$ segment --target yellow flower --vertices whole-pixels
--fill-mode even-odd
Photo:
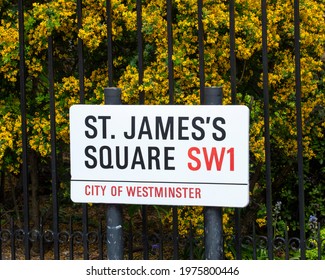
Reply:
[[[263,227],[266,226],[266,218],[258,218],[257,217],[256,222],[261,229]]]

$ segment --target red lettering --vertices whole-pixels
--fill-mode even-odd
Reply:
[[[101,195],[103,196],[105,195],[106,185],[102,186],[103,185],[86,185],[85,188],[85,195],[90,196],[88,195],[97,196]]]
[[[208,156],[207,150],[204,146],[203,151],[204,157],[207,169],[207,170],[211,170],[213,161],[215,162],[217,170],[220,171],[222,167],[223,160],[224,158],[225,148],[222,148],[221,151],[221,155],[219,159],[217,151],[215,147],[212,148],[210,154],[210,159]]]
[[[227,150],[227,153],[230,154],[230,171],[234,171],[234,148],[231,148]]]
[[[154,188],[155,190],[155,195],[153,196],[158,197],[163,197],[163,188]]]
[[[195,188],[196,194],[195,193],[195,198],[197,198],[201,199],[201,189],[199,188]]]
[[[201,190],[200,188],[184,187],[169,187],[147,186],[126,186],[126,192],[129,197],[143,197],[172,198],[176,198],[201,199]]]
[[[137,191],[136,187],[133,187],[130,186],[126,187],[128,197],[129,196],[134,197],[136,193],[136,189]]]
[[[193,165],[190,161],[188,164],[188,168],[193,171],[196,171],[200,169],[201,167],[201,163],[200,159],[193,155],[193,152],[197,153],[195,154],[200,154],[200,149],[196,147],[191,147],[188,151],[188,157],[196,163],[196,165]]]
[[[85,187],[85,193],[87,196],[90,195],[90,187],[91,186],[87,185]]]
[[[229,171],[234,171],[235,167],[235,162],[234,155],[235,151],[233,147],[228,149],[227,151],[225,147],[220,148],[218,151],[216,147],[213,147],[209,150],[205,147],[202,148],[203,159],[200,158],[201,152],[200,148],[196,147],[191,147],[188,151],[188,156],[191,161],[187,162],[188,168],[192,171],[198,171],[201,167],[201,161],[205,163],[206,170],[211,171],[215,165],[216,171],[222,171],[223,164],[225,157],[225,151],[229,156],[230,160],[229,165]]]

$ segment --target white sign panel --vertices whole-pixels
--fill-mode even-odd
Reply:
[[[70,108],[71,184],[71,198],[74,202],[167,205],[185,205],[235,207],[245,207],[249,201],[249,111],[246,106],[230,105],[202,105],[196,106],[162,105],[75,105]]]

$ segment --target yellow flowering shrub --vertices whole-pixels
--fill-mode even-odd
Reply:
[[[19,171],[19,167],[22,161],[21,155],[22,149],[21,144],[22,144],[21,140],[16,140],[20,138],[21,124],[21,118],[16,116],[8,111],[6,114],[2,116],[0,123],[0,155],[2,155],[2,164],[6,165],[8,171],[17,174]],[[1,107],[6,105],[0,100]]]

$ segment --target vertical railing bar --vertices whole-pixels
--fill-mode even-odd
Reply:
[[[143,84],[144,71],[143,60],[143,46],[142,23],[142,2],[141,0],[137,0],[136,4],[137,16],[137,32],[138,54],[138,82],[139,86]],[[144,248],[143,252],[143,256],[144,260],[149,259],[149,249],[148,239],[147,234],[148,236],[147,217],[147,205],[142,205],[142,239]],[[143,89],[141,89],[139,95],[139,104],[144,104],[145,100],[145,94]]]
[[[173,259],[177,260],[179,255],[179,241],[178,224],[178,214],[177,207],[175,206],[172,207],[173,225]]]
[[[99,260],[103,260],[103,242],[102,238],[103,240],[102,229],[102,221],[100,218],[98,228],[98,244],[99,256]]]
[[[267,236],[268,258],[273,260],[273,240],[272,201],[272,194],[271,171],[271,158],[270,137],[269,100],[268,74],[268,63],[267,34],[267,0],[261,0],[262,14],[262,52],[263,74],[263,85],[264,107],[264,147],[265,151],[266,173],[266,199],[267,221]]]
[[[285,222],[284,234],[285,232],[285,257],[287,261],[289,258],[289,239],[287,227],[287,225]]]
[[[253,221],[253,244],[252,243],[253,247],[253,260],[257,260],[257,251],[256,240],[257,236],[256,235],[255,222]]]
[[[25,50],[24,27],[24,0],[19,0],[18,3],[19,25],[19,54],[20,58],[19,62],[20,68],[20,106],[21,110],[22,142],[22,175],[23,195],[24,207],[23,205],[24,221],[24,226],[23,226],[25,234],[24,237],[24,249],[25,259],[30,259],[30,247],[28,238],[29,226],[29,203],[28,180],[28,174],[27,151],[27,124],[26,101],[26,94],[25,79],[26,81],[25,72]]]
[[[230,40],[230,70],[231,76],[230,80],[231,84],[231,97],[232,105],[236,105],[236,93],[237,83],[236,79],[237,71],[236,60],[236,56],[235,49],[236,51],[235,38],[235,7],[234,0],[229,0],[229,14],[230,28],[229,32]],[[236,259],[239,260],[242,258],[241,253],[241,239],[240,216],[240,212],[241,212],[240,208],[235,208],[235,215],[234,213],[235,221],[235,243]]]
[[[80,103],[83,104],[85,103],[84,81],[84,65],[83,46],[83,41],[78,35],[78,47],[77,45],[78,53],[78,61],[79,81],[79,86],[80,92],[79,90]],[[78,0],[77,3],[77,14],[78,30],[82,30],[82,0]]]
[[[231,82],[231,96],[232,104],[235,105],[236,103],[236,90],[237,84],[236,77],[237,71],[236,67],[235,38],[235,9],[234,0],[230,0],[229,3],[229,12],[230,28],[229,32],[230,40],[230,62]]]
[[[10,222],[11,241],[11,259],[14,260],[16,259],[16,243],[15,226],[13,217],[11,217]],[[28,233],[24,232],[24,241],[26,238],[29,242],[28,237]]]
[[[170,105],[174,104],[174,73],[173,52],[173,37],[172,16],[172,0],[167,0],[167,27],[168,47],[168,72],[169,92],[169,103]]]
[[[240,212],[241,212],[240,208],[235,208],[235,214],[234,212],[235,222],[235,244],[236,258],[237,260],[241,260],[242,259],[241,248],[241,227]]]
[[[58,184],[57,183],[57,172],[56,139],[56,123],[55,104],[54,81],[54,76],[53,53],[53,37],[49,35],[48,40],[48,75],[49,83],[50,105],[50,112],[51,142],[50,140],[51,146],[51,175],[52,193],[53,215],[53,221],[54,243],[54,258],[59,260],[59,254],[58,231],[58,207],[57,188]]]
[[[200,89],[200,104],[204,104],[204,94],[205,82],[205,78],[204,51],[204,31],[202,17],[203,2],[202,0],[198,0],[197,4],[198,8],[198,38],[199,58],[199,69]]]
[[[172,0],[167,0],[167,26],[168,48],[168,71],[169,93],[169,103],[170,105],[174,104],[174,65],[172,55],[173,57],[173,39],[172,16]],[[179,246],[178,241],[179,243],[178,228],[178,219],[177,206],[173,206],[172,208],[173,224],[173,259],[178,259],[179,250]]]
[[[143,258],[144,260],[148,260],[149,258],[149,250],[148,233],[148,222],[147,224],[148,213],[147,209],[148,209],[146,205],[143,205],[142,208],[142,233],[143,249]]]
[[[159,260],[163,260],[164,255],[163,253],[164,239],[163,226],[162,221],[160,221],[159,234]]]
[[[84,260],[88,260],[89,259],[88,240],[87,236],[88,230],[88,205],[85,203],[83,203],[82,206],[82,234],[83,252],[83,256]]]
[[[141,0],[137,0],[137,26],[138,48],[138,60],[139,86],[143,84],[143,75],[144,71],[143,64],[143,47],[142,24],[142,2]],[[143,253],[143,259],[147,260],[148,258],[149,260],[149,255],[148,232],[148,226],[147,219],[148,215],[147,210],[148,209],[147,205],[142,205],[142,231]],[[139,94],[139,102],[140,104],[144,104],[145,97],[143,88]]]
[[[303,150],[302,127],[302,123],[301,100],[301,74],[300,51],[300,0],[294,0],[294,25],[295,65],[296,106],[296,113],[297,135],[297,143],[298,149],[297,153],[298,169],[298,182],[299,204],[299,213],[300,235],[300,251],[302,260],[306,259],[306,251],[305,228],[305,207],[304,205],[305,201],[303,175]]]
[[[111,2],[112,1],[108,0],[106,2],[107,23],[107,27],[108,45],[107,49],[108,53],[108,85],[109,87],[113,87],[113,59],[112,34],[112,14],[111,10],[112,10],[111,6]]]
[[[40,258],[42,260],[44,260],[44,255],[45,257],[44,250],[44,241],[45,243],[44,233],[43,220],[41,216],[40,220],[40,224],[39,237],[39,242]],[[55,248],[54,249],[55,251]]]
[[[193,229],[192,223],[190,220],[190,241],[189,239],[190,247],[190,251],[189,256],[190,260],[193,260],[194,258],[194,252],[193,254],[194,250],[193,245],[194,238]]]
[[[137,14],[137,34],[138,54],[138,82],[139,86],[143,84],[144,71],[143,58],[143,44],[142,25],[142,2],[141,0],[137,0],[136,4]],[[144,90],[140,90],[139,97],[139,104],[144,104],[145,99],[145,95]]]
[[[130,218],[129,223],[129,229],[128,240],[129,238],[128,247],[128,258],[129,260],[133,260],[133,234],[132,221]]]
[[[318,260],[321,260],[322,258],[322,243],[320,230],[321,228],[321,224],[322,223],[318,222],[317,227],[317,244],[318,248],[317,246],[318,256]]]
[[[79,83],[79,99],[81,104],[84,104],[85,100],[84,81],[84,66],[83,47],[83,43],[82,39],[78,37],[78,61]],[[82,218],[83,246],[83,253],[84,259],[89,259],[88,240],[87,236],[88,230],[88,206],[85,202],[82,205]],[[78,0],[77,3],[77,13],[78,29],[79,31],[82,27],[82,0]]]
[[[72,260],[73,260],[74,256],[74,246],[73,248],[74,239],[73,232],[72,217],[70,217],[69,220],[69,238],[70,236],[69,241],[69,259]]]

